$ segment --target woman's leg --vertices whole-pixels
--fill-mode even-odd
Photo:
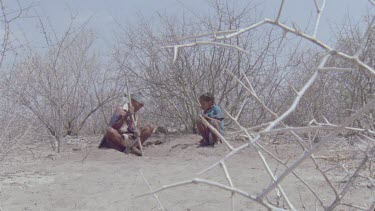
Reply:
[[[115,149],[122,152],[125,150],[126,146],[125,142],[123,139],[121,134],[116,130],[111,127],[108,127],[106,133],[105,137],[107,144],[108,147],[111,148]]]
[[[145,141],[149,138],[154,131],[156,127],[154,124],[150,124],[148,125],[140,128],[140,138],[142,145],[143,145]]]

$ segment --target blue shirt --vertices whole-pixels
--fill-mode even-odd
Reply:
[[[221,121],[220,126],[221,134],[224,135],[224,118],[221,110],[220,107],[215,104],[211,107],[211,108],[204,112],[204,114],[208,115],[210,117]]]

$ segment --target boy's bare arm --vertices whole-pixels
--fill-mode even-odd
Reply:
[[[211,121],[215,121],[220,122],[220,120],[213,118],[205,114],[201,115],[207,120]]]

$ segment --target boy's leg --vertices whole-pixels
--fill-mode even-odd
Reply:
[[[122,152],[125,150],[126,146],[125,142],[123,139],[121,134],[116,130],[111,127],[108,127],[106,133],[105,137],[107,145],[110,148],[112,148]]]
[[[196,123],[199,134],[202,136],[203,140],[201,141],[201,145],[203,145],[208,144],[209,138],[209,132],[208,128],[204,125],[200,117],[199,116],[196,120]],[[203,143],[206,142],[208,143]]]
[[[209,123],[219,132],[221,131],[220,126],[220,121],[216,120],[218,121],[214,120],[210,120]],[[220,142],[220,143],[222,142],[219,136],[214,133],[210,130],[209,132],[213,139],[213,143],[212,146],[215,143]]]

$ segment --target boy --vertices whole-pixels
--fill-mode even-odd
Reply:
[[[202,95],[199,97],[199,102],[203,112],[202,116],[218,131],[223,135],[224,135],[224,118],[221,109],[215,104],[213,95],[211,93],[207,93]],[[200,146],[213,146],[216,142],[220,141],[220,138],[216,135],[205,125],[200,117],[198,117],[197,122],[197,128],[199,132],[203,139],[200,142]]]
[[[109,125],[103,138],[98,148],[110,148],[115,149],[119,151],[124,152],[128,150],[135,154],[139,156],[141,155],[140,148],[139,144],[137,143],[132,146],[128,146],[132,149],[126,149],[128,145],[136,139],[135,135],[139,127],[140,129],[140,140],[142,144],[150,137],[155,128],[155,126],[151,124],[140,128],[140,116],[137,111],[143,107],[145,103],[144,96],[140,92],[135,94],[131,94],[131,103],[133,107],[134,111],[129,110],[129,103],[125,103],[123,107],[117,107],[110,121]],[[133,112],[135,123],[132,120],[131,115]]]

